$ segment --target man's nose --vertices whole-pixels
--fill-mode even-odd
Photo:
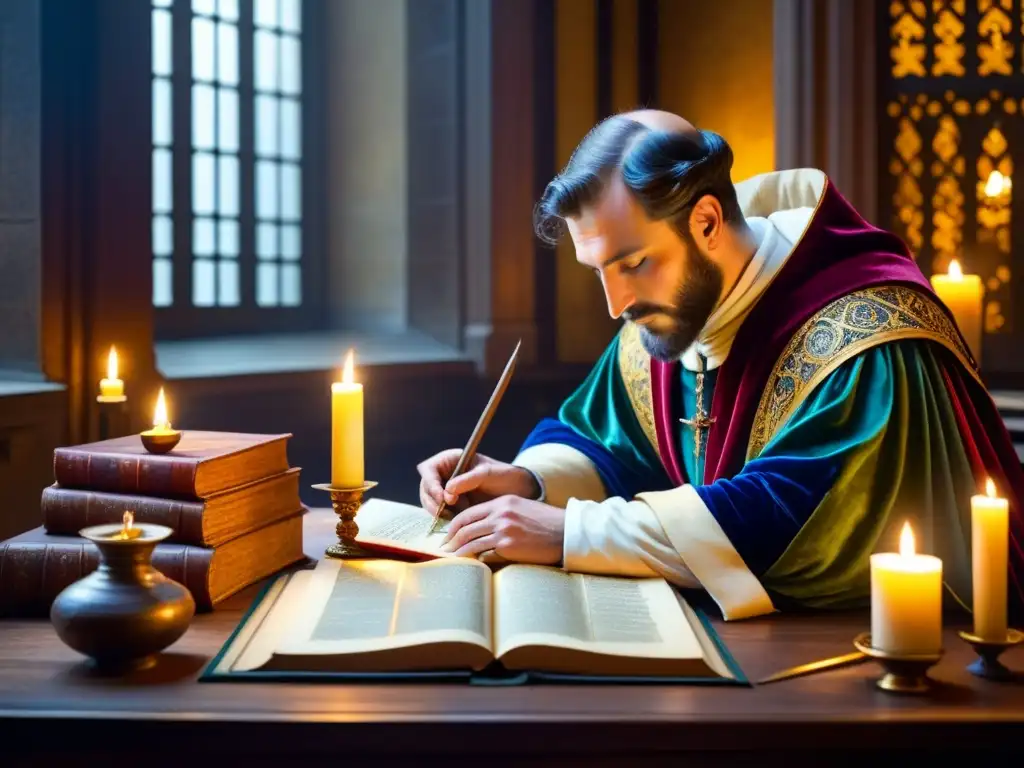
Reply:
[[[619,319],[622,314],[636,301],[631,289],[620,280],[606,276],[602,276],[602,282],[606,298],[609,313],[612,319]]]

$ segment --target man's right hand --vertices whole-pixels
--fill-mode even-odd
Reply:
[[[446,505],[456,511],[503,496],[512,495],[535,500],[540,494],[540,489],[533,475],[524,468],[501,462],[480,454],[476,454],[469,467],[456,478],[451,477],[462,451],[458,449],[450,449],[441,452],[420,463],[416,468],[421,476],[420,491],[420,500],[423,507],[433,515],[444,497]]]

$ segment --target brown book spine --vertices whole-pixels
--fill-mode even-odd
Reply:
[[[195,486],[197,463],[194,458],[177,457],[172,455],[127,455],[123,454],[79,451],[72,447],[60,447],[54,450],[54,478],[60,486],[115,492],[170,497],[194,500],[198,498]]]
[[[173,538],[176,542],[200,545],[204,543],[203,518],[205,503],[134,495],[120,495],[113,497],[109,494],[86,490],[63,488],[53,486],[44,488],[41,499],[42,524],[50,534],[76,535],[81,529],[89,526],[120,521],[125,510],[132,510],[136,522],[167,526],[174,531]]]
[[[9,542],[0,544],[0,616],[17,617],[47,617],[52,603],[63,589],[95,570],[99,563],[98,550],[89,542],[84,540],[80,543],[63,541],[51,543],[25,542]],[[180,544],[159,543],[154,550],[152,565],[163,574],[188,588],[196,602],[197,611],[210,611],[213,607],[209,586],[209,571],[214,550]]]

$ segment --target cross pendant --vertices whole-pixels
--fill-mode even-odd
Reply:
[[[694,429],[694,454],[696,459],[700,460],[703,438],[703,431],[710,428],[715,421],[705,413],[703,405],[703,395],[704,375],[703,370],[699,370],[696,376],[696,406],[694,419],[680,419],[681,423]],[[698,363],[702,362],[698,357]]]
[[[697,459],[700,458],[703,439],[703,431],[709,428],[716,421],[712,418],[708,418],[706,414],[699,410],[698,411],[695,419],[680,419],[680,422],[694,429],[694,454]]]

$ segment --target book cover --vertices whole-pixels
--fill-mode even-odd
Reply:
[[[287,518],[227,542],[216,549],[191,545],[162,542],[156,545],[151,562],[154,567],[166,576],[184,585],[193,594],[199,612],[212,611],[217,604],[236,592],[303,559],[302,509]],[[28,618],[48,616],[51,603],[63,589],[93,571],[99,564],[98,549],[90,542],[80,537],[49,534],[40,526],[0,543],[0,616]]]
[[[183,430],[180,443],[168,454],[151,454],[144,448],[138,435],[131,435],[85,444],[57,448],[54,452],[54,480],[61,487],[192,500],[200,500],[227,489],[283,472],[288,469],[287,444],[292,434],[257,434]]]
[[[95,525],[121,522],[125,510],[132,510],[136,522],[163,525],[174,530],[167,542],[215,547],[231,539],[293,514],[301,505],[299,490],[300,468],[293,468],[284,472],[212,495],[202,500],[185,500],[61,487],[55,484],[43,490],[41,501],[42,521],[47,533],[74,536],[83,528]]]

